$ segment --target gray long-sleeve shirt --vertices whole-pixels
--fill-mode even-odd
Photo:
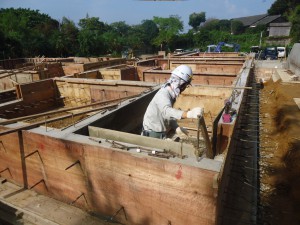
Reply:
[[[157,132],[165,132],[172,128],[176,129],[177,125],[176,120],[181,119],[182,115],[184,111],[179,110],[173,108],[173,103],[174,105],[175,100],[172,96],[171,90],[169,86],[167,86],[160,89],[153,98],[148,107],[145,113],[143,122],[143,126],[144,130],[151,130]]]

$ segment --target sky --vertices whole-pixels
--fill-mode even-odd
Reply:
[[[170,1],[155,0],[157,1],[141,0],[0,0],[0,8],[24,8],[34,10],[39,10],[39,12],[49,15],[50,17],[59,21],[64,17],[68,18],[77,24],[79,20],[84,18],[88,15],[90,17],[98,17],[100,21],[109,24],[115,22],[124,21],[129,25],[134,25],[141,24],[143,20],[149,19],[153,19],[153,16],[167,18],[172,15],[176,15],[179,16],[184,25],[184,31],[188,31],[191,27],[188,24],[190,14],[204,12],[206,13],[206,19],[214,18],[217,19],[228,19],[249,16],[258,15],[267,13],[267,11],[276,0],[190,0]]]

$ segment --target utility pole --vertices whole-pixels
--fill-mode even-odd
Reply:
[[[261,31],[260,37],[259,48],[261,48],[262,37],[263,31]]]

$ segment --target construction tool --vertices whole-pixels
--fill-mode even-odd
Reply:
[[[200,148],[199,149],[200,139],[200,129],[205,141],[206,149],[206,156],[209,158],[213,158],[213,154],[211,144],[208,133],[204,119],[203,114],[203,112],[201,116],[198,116],[197,137],[197,144],[195,152],[195,154],[197,158],[198,161],[201,155]]]

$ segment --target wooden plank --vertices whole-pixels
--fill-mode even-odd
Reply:
[[[214,155],[212,149],[211,143],[208,133],[204,119],[204,118],[202,115],[199,119],[199,123],[198,121],[200,128],[201,126],[201,131],[205,141],[206,149],[206,156],[209,158],[213,159]]]
[[[137,135],[123,132],[90,126],[89,127],[89,135],[93,137],[97,137],[101,138],[128,143],[139,146],[142,146],[164,150],[170,150],[179,154],[196,157],[195,156],[195,148],[191,144],[175,142],[171,141],[167,141],[155,138],[148,137],[144,136],[138,136],[138,138],[137,139]]]
[[[71,114],[63,116],[52,118],[45,121],[37,122],[28,125],[20,126],[22,127],[13,128],[3,131],[0,132],[0,136],[16,132],[16,131],[32,129],[33,128],[35,128],[46,123],[50,123],[56,121],[68,118],[79,115],[85,114],[87,113],[96,111],[110,108],[115,107],[119,104],[112,104],[110,105],[99,107],[81,112]]]
[[[133,96],[120,98],[106,101],[96,102],[89,104],[80,106],[63,108],[64,109],[56,109],[58,110],[48,112],[40,113],[32,115],[21,117],[10,119],[3,121],[0,122],[0,125],[5,125],[13,123],[24,120],[37,118],[38,117],[50,115],[59,113],[64,112],[86,108],[96,106],[101,104],[105,105],[106,104],[111,103],[115,101],[121,101],[130,98],[138,97],[140,95],[135,95]]]

